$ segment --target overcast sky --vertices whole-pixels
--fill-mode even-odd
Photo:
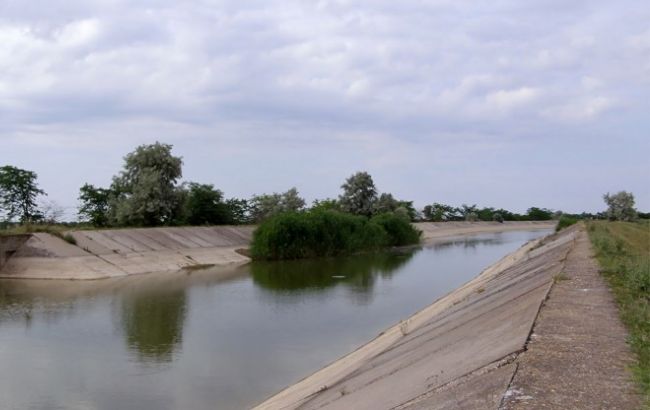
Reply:
[[[263,0],[255,1],[80,0],[50,1],[0,0],[0,165],[8,164],[36,171],[50,199],[74,212],[79,187],[86,182],[106,186],[120,169],[123,156],[138,145],[158,141],[174,144],[174,152],[184,158],[184,180],[212,183],[231,198],[296,188],[308,199],[338,196],[343,179],[359,169],[371,172],[379,189],[422,206],[432,202],[502,207],[522,211],[533,205],[574,212],[603,210],[602,193],[627,189],[635,194],[639,209],[650,211],[650,4],[647,0],[401,1],[390,0],[328,1]]]

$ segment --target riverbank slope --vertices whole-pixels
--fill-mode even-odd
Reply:
[[[155,272],[166,272],[210,266],[238,265],[247,263],[251,260],[236,250],[249,247],[255,226],[216,226],[212,227],[179,227],[74,231],[63,234],[74,239],[69,242],[60,237],[46,233],[32,233],[12,254],[0,271],[0,277],[22,279],[97,279]],[[416,223],[415,226],[423,232],[423,241],[428,242],[455,236],[502,231],[539,229],[552,229],[555,225],[554,221],[542,222],[462,222]]]
[[[389,329],[366,345],[263,402],[255,409],[475,409],[568,407],[586,409],[603,407],[604,403],[617,405],[608,408],[634,409],[639,403],[625,366],[629,357],[629,349],[625,344],[625,333],[606,289],[601,288],[585,258],[590,258],[583,226],[574,226],[559,233],[526,245],[487,269],[476,278],[413,316]],[[597,323],[608,331],[600,349],[594,349],[589,342],[591,336],[598,334]],[[575,282],[568,291],[551,292],[557,281]],[[563,313],[565,317],[556,328],[554,317]],[[605,301],[606,309],[597,308]]]

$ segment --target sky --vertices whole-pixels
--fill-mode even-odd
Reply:
[[[50,0],[47,7],[32,1],[0,0],[0,164],[33,170],[50,200],[74,216],[79,187],[86,182],[106,187],[122,167],[123,157],[137,146],[158,141],[174,145],[173,152],[184,158],[183,180],[215,184],[228,198],[283,191],[295,186],[307,200],[338,196],[344,179],[356,171],[369,171],[379,190],[422,206],[435,202],[501,207],[521,212],[532,206],[575,212],[603,210],[602,194],[622,190],[634,192],[638,209],[650,212],[650,4],[645,0],[410,1],[226,0]]]

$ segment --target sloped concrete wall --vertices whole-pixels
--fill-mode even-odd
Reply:
[[[30,235],[11,235],[9,236],[0,236],[0,269],[1,271],[9,258],[29,239]]]
[[[574,227],[539,241],[531,242],[487,269],[474,279],[411,317],[388,329],[371,342],[265,401],[256,408],[260,410],[317,409],[352,409],[363,410],[401,409],[405,410],[498,408],[499,403],[516,369],[515,358],[524,348],[540,308],[552,285],[554,276],[562,272],[567,254],[573,248],[576,235]]]
[[[247,263],[250,259],[236,252],[238,248],[246,248],[250,243],[254,226],[221,226],[219,227],[193,227],[75,231],[68,233],[76,240],[76,244],[71,244],[58,237],[44,233],[35,233],[17,250],[14,256],[0,272],[0,277],[40,279],[97,279],[146,273],[175,271],[185,268],[198,267],[206,265],[233,265]]]
[[[247,263],[251,260],[236,250],[250,246],[255,226],[208,226],[202,227],[177,227],[72,231],[67,233],[75,239],[76,244],[68,243],[59,237],[44,233],[34,233],[16,250],[14,255],[0,271],[0,277],[46,279],[96,279],[146,273],[175,271],[185,268],[199,267],[203,265],[234,265]],[[504,223],[488,222],[448,222],[444,223],[419,223],[414,225],[423,232],[423,241],[431,241],[453,236],[513,230],[548,229],[554,227],[554,222],[508,222]]]

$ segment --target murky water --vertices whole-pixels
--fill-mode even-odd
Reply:
[[[405,318],[477,275],[481,270],[529,240],[544,235],[548,230],[479,235],[418,249],[390,253],[308,261],[256,263],[233,270],[208,270],[97,281],[0,281],[0,409],[136,409],[142,410],[189,409],[245,409],[375,337],[380,331]]]

